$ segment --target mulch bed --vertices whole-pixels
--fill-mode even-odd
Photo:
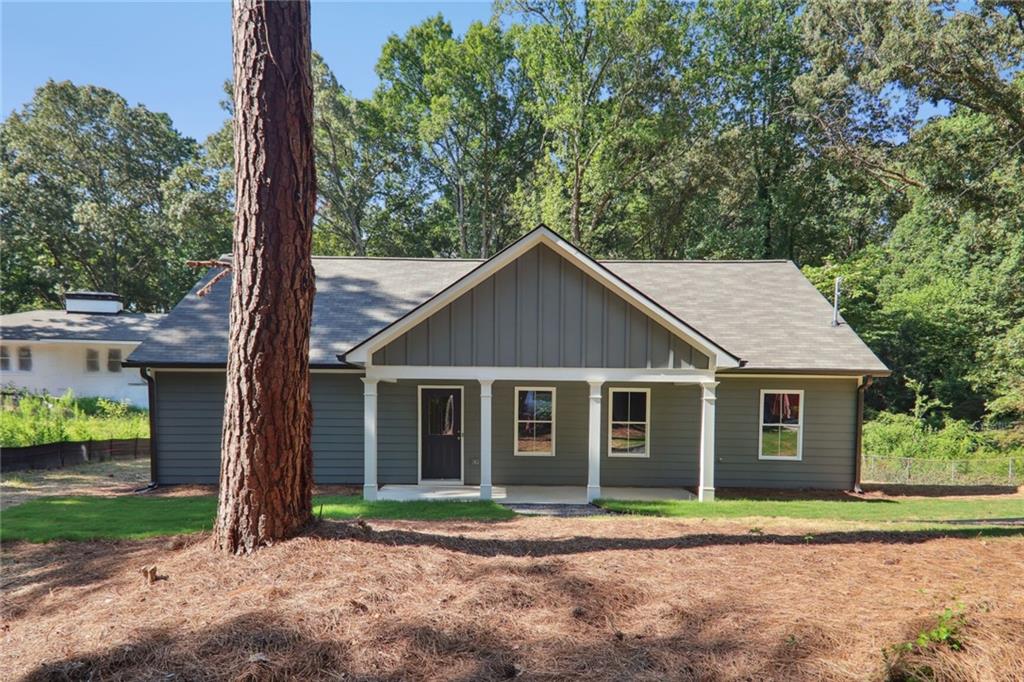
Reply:
[[[241,559],[213,553],[207,536],[135,542],[13,544],[3,547],[1,668],[5,679],[291,679],[774,679],[880,679],[927,664],[939,680],[1018,680],[1024,667],[1024,539],[1020,537],[965,539],[918,533],[830,532],[820,526],[767,525],[757,530],[736,522],[608,517],[561,519],[540,517],[500,522],[322,522],[304,536]],[[932,626],[945,607],[964,605],[963,650],[936,647],[883,658],[882,652]],[[156,565],[157,581],[144,580],[141,568]]]

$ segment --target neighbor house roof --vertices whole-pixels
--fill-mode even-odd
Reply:
[[[790,261],[598,261],[610,271],[742,361],[743,367],[729,371],[871,374],[886,374],[886,367],[846,324],[831,326],[832,307]],[[313,367],[343,367],[338,357],[404,316],[481,265],[482,260],[331,257],[313,257],[316,286],[309,359]],[[204,299],[194,294],[214,275],[209,272],[130,356],[128,364],[151,366],[224,366],[227,352],[229,277],[216,284]]]
[[[0,316],[0,338],[6,341],[78,341],[137,342],[143,340],[165,315],[157,314],[127,313],[123,312],[115,314],[70,313],[63,310],[34,310]]]

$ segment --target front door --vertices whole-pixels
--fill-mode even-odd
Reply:
[[[461,440],[462,436],[461,419],[461,390],[457,387],[451,388],[425,388],[421,390],[421,480],[461,480]]]

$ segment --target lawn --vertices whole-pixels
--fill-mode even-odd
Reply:
[[[135,539],[192,533],[211,529],[217,502],[214,496],[174,497],[123,496],[117,497],[77,496],[73,497],[42,497],[5,510],[0,515],[0,541],[25,540],[32,542],[45,542],[56,540]],[[482,521],[511,519],[515,513],[492,502],[397,502],[389,501],[367,502],[358,497],[329,495],[314,498],[314,514],[327,519],[368,519],[473,520]]]
[[[832,500],[757,500],[739,499],[717,500],[709,505],[691,501],[632,501],[598,500],[598,505],[612,512],[663,517],[721,519],[758,517],[847,521],[873,523],[904,522],[916,523],[970,521],[1000,519],[1024,519],[1024,496],[1001,497],[986,497],[947,499],[921,498],[836,501]]]

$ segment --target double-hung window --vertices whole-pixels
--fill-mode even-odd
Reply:
[[[100,368],[99,351],[92,349],[86,349],[86,372],[99,372]]]
[[[7,346],[0,346],[0,370],[5,371],[9,371],[11,368],[11,359],[9,354],[9,350]]]
[[[555,452],[555,387],[517,387],[515,391],[516,419],[516,438],[514,455],[519,456],[553,456]]]
[[[611,388],[610,393],[609,430],[609,457],[650,457],[650,389],[621,389]]]
[[[802,419],[804,403],[802,390],[761,390],[760,410],[759,459],[774,460],[802,460]]]
[[[117,373],[121,372],[122,368],[121,364],[122,360],[122,353],[121,349],[113,349],[108,349],[107,354],[107,371]]]
[[[31,347],[20,347],[18,350],[18,367],[19,371],[32,371],[32,351]]]

